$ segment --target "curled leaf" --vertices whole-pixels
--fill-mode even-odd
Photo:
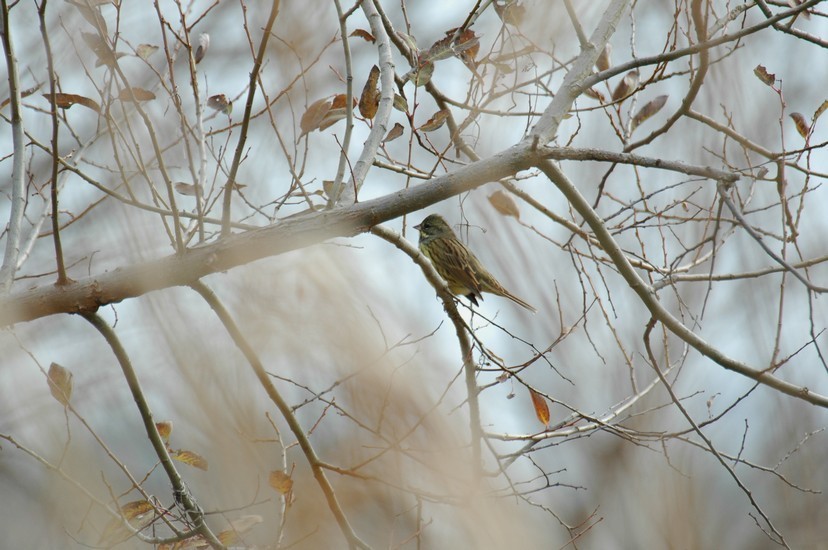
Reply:
[[[661,95],[647,103],[636,113],[632,120],[632,129],[634,129],[642,123],[662,109],[668,99],[668,95]]]
[[[408,110],[408,104],[406,99],[403,95],[395,94],[393,102],[393,107],[397,110],[406,113]]]
[[[768,86],[773,86],[776,80],[775,74],[768,73],[767,69],[761,65],[757,65],[754,69],[754,73],[762,82]]]
[[[233,103],[223,94],[218,94],[212,96],[208,98],[207,102],[207,106],[215,110],[222,112],[229,117],[232,112]]]
[[[375,64],[371,69],[359,100],[358,106],[360,114],[367,119],[373,119],[376,114],[380,100],[380,92],[378,88],[378,82],[381,71]]]
[[[206,54],[208,49],[210,45],[210,35],[207,33],[203,33],[199,35],[199,44],[194,55],[194,59],[196,64],[200,63],[203,59]]]
[[[612,46],[608,42],[596,61],[596,67],[599,71],[603,71],[608,69],[611,65],[611,58]]]
[[[68,406],[72,394],[73,384],[73,375],[70,370],[54,362],[50,366],[48,373],[48,383],[51,395],[64,407]]]
[[[614,90],[612,96],[613,101],[619,101],[629,96],[634,92],[638,85],[640,76],[638,70],[632,70],[627,73]]]
[[[165,444],[168,444],[172,429],[173,429],[173,425],[172,421],[163,421],[155,423],[156,428]]]
[[[368,42],[375,43],[376,41],[375,37],[369,32],[365,30],[361,29],[355,29],[348,37],[358,37],[362,38]]]
[[[505,24],[509,24],[517,27],[522,24],[526,14],[526,9],[516,0],[506,0],[502,2],[494,1],[494,8],[496,13]]]
[[[437,112],[424,124],[419,128],[420,131],[425,132],[431,132],[436,130],[443,126],[450,113],[449,109],[442,109]]]
[[[60,108],[67,109],[75,104],[79,104],[100,113],[100,107],[94,100],[75,94],[55,93],[55,105]],[[42,94],[48,101],[51,94]]]
[[[282,495],[287,495],[292,490],[293,484],[293,479],[281,470],[270,471],[268,479],[269,485]]]
[[[807,139],[810,129],[808,124],[805,118],[802,114],[798,112],[794,112],[789,115],[794,122],[797,131],[801,137]]]
[[[544,426],[548,427],[550,419],[550,411],[545,398],[531,388],[529,388],[531,398],[534,410],[539,421],[544,424]]]
[[[396,139],[403,135],[404,131],[404,127],[399,123],[397,122],[394,126],[388,133],[384,139],[384,143],[387,143]]]
[[[501,214],[505,216],[510,216],[519,219],[520,213],[517,204],[510,195],[501,190],[498,190],[488,196],[489,203]]]
[[[593,88],[589,88],[584,90],[584,94],[589,97],[597,100],[604,104],[605,99],[604,95],[599,91]]]

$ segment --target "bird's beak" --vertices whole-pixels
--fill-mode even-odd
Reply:
[[[413,225],[414,229],[420,230],[422,225],[422,223],[414,226]]]

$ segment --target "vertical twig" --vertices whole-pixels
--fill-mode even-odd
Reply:
[[[230,235],[230,214],[233,190],[235,186],[235,180],[241,160],[247,136],[253,104],[257,87],[258,77],[271,33],[272,28],[279,11],[280,0],[272,0],[270,15],[265,27],[254,64],[250,74],[250,83],[239,138],[230,170],[225,187],[222,214],[222,223],[221,236],[226,237]]]
[[[50,190],[52,233],[55,250],[55,256],[57,267],[57,285],[62,286],[70,282],[66,275],[60,233],[58,199],[58,164],[59,120],[57,114],[57,110],[55,94],[56,90],[56,78],[54,70],[52,51],[45,21],[45,14],[48,0],[42,0],[41,4],[38,9],[40,28],[46,54],[49,83],[49,98],[51,110],[52,128],[52,139],[51,143],[52,155],[52,169]]]
[[[11,107],[11,120],[13,147],[13,155],[11,183],[12,194],[6,244],[2,266],[0,266],[0,294],[8,293],[12,285],[17,268],[17,264],[20,251],[21,229],[26,203],[24,176],[24,138],[22,114],[20,106],[21,100],[17,62],[14,52],[11,34],[10,16],[7,0],[0,0],[2,27],[2,39],[8,75],[10,103]]]

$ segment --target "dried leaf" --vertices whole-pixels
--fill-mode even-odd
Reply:
[[[828,109],[828,100],[825,100],[818,108],[815,112],[812,118],[813,123],[816,123],[817,119]]]
[[[196,64],[200,63],[202,61],[208,50],[210,45],[210,37],[208,33],[203,33],[199,35],[199,44],[194,55],[194,59]]]
[[[165,444],[168,444],[173,425],[172,421],[163,421],[155,423],[156,428]]]
[[[434,71],[434,63],[427,60],[421,60],[417,68],[409,72],[407,76],[414,82],[417,87],[425,86],[430,81]]]
[[[450,113],[449,109],[442,109],[437,112],[424,124],[419,128],[420,131],[425,132],[431,132],[436,130],[443,126]]]
[[[331,108],[331,103],[329,99],[323,98],[311,104],[302,115],[300,122],[300,127],[303,136],[318,128],[320,123]]]
[[[531,388],[529,388],[531,398],[534,410],[539,421],[544,424],[544,426],[548,427],[550,419],[550,411],[546,399]]]
[[[380,100],[380,93],[378,86],[380,71],[375,64],[371,69],[359,100],[358,106],[360,114],[367,119],[373,119],[376,114]]]
[[[81,32],[82,38],[89,48],[93,51],[97,58],[95,66],[98,67],[102,65],[113,66],[117,63],[117,59],[125,55],[124,53],[117,53],[113,51],[106,40],[96,33]]]
[[[361,29],[356,29],[348,36],[353,37],[360,37],[371,43],[375,43],[376,41],[375,37],[369,32],[365,30]]]
[[[389,131],[384,140],[384,143],[387,143],[396,139],[403,135],[404,131],[404,127],[399,123],[395,123],[394,127]]]
[[[196,196],[196,186],[185,182],[175,182],[173,185],[176,192],[188,196]]]
[[[508,194],[501,190],[497,190],[492,194],[487,197],[491,205],[501,214],[505,216],[510,216],[519,219],[520,213],[517,205],[513,198]]]
[[[761,65],[757,65],[754,69],[754,73],[762,82],[768,86],[773,86],[776,80],[775,74],[768,73],[765,67]]]
[[[154,53],[160,48],[154,45],[148,44],[140,44],[136,49],[136,55],[142,59],[146,60]]]
[[[100,107],[94,100],[75,94],[55,93],[55,105],[60,108],[67,109],[75,104],[79,104],[100,113]],[[42,94],[48,101],[51,94]]]
[[[123,518],[135,529],[139,531],[151,523],[155,516],[155,511],[151,504],[145,500],[139,500],[127,503],[121,507],[120,511]],[[132,534],[129,529],[125,526],[120,518],[113,518],[104,529],[99,544],[109,547],[114,546],[130,538]]]
[[[668,99],[668,95],[660,95],[643,106],[635,115],[632,120],[632,129],[636,128],[642,123],[662,109]]]
[[[73,375],[70,370],[54,362],[50,366],[48,373],[48,382],[51,395],[64,407],[68,406],[72,394],[73,384]]]
[[[507,0],[503,2],[494,2],[494,8],[496,13],[505,24],[509,24],[515,26],[519,26],[522,24],[526,14],[526,9],[516,0]]]
[[[589,88],[584,90],[584,94],[589,97],[597,100],[604,104],[605,98],[603,94],[599,91],[593,88]]]
[[[331,100],[331,107],[325,115],[319,125],[319,129],[322,130],[326,129],[340,120],[346,118],[347,114],[346,103],[347,105],[347,98],[346,94],[338,94]],[[356,107],[356,99],[352,102]]]
[[[452,41],[452,36],[459,29],[455,28],[445,32],[446,36],[433,44],[430,49],[421,56],[423,60],[434,62],[456,56],[461,58],[464,63],[472,68],[476,66],[475,59],[479,51],[479,39],[472,30],[467,29],[461,33]]]
[[[223,94],[218,94],[212,96],[208,98],[207,102],[207,106],[215,110],[222,112],[229,117],[232,112],[233,103]]]
[[[280,470],[270,471],[268,481],[269,485],[282,495],[287,495],[292,490],[293,484],[293,480],[287,474]]]
[[[634,92],[638,85],[640,76],[638,70],[633,70],[628,72],[614,90],[612,96],[613,101],[619,101],[629,96]]]
[[[203,457],[191,451],[183,450],[177,450],[170,452],[170,457],[175,460],[206,471],[208,468],[208,463]]]
[[[155,94],[143,88],[134,87],[130,89],[123,89],[119,94],[118,99],[125,102],[132,101],[133,95],[136,101],[145,101],[152,100],[156,98]],[[131,89],[132,94],[129,93]]]
[[[803,139],[807,139],[810,129],[808,124],[804,116],[801,113],[795,112],[789,115],[794,122],[797,131]]]
[[[408,104],[406,99],[403,95],[395,94],[393,102],[393,107],[397,110],[406,113],[408,112]]]
[[[416,39],[412,36],[408,34],[397,31],[397,35],[401,40],[405,42],[409,49],[413,51],[417,51],[418,49]]]
[[[598,58],[596,62],[596,67],[599,71],[603,71],[608,69],[611,65],[611,60],[612,46],[608,43],[602,51]]]

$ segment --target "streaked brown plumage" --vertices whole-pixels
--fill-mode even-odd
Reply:
[[[453,294],[466,296],[473,304],[478,305],[478,299],[482,300],[481,292],[487,292],[507,298],[533,312],[537,312],[534,307],[507,291],[492,274],[487,271],[475,256],[458,238],[446,221],[438,214],[431,214],[415,227],[419,232],[419,248],[431,261],[437,271],[447,283],[449,289]]]

